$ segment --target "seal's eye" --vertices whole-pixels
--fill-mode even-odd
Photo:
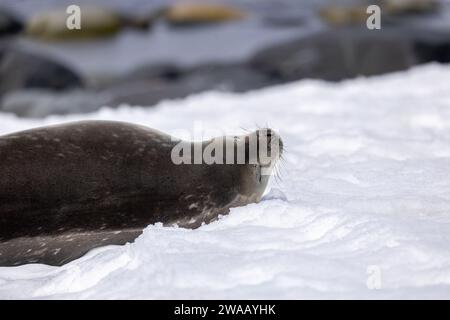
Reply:
[[[261,129],[256,131],[256,134],[258,139],[263,138],[267,138],[267,141],[270,142],[272,137],[274,134],[273,130],[272,130],[268,128],[266,129]]]

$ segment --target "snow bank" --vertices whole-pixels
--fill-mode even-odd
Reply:
[[[297,298],[450,298],[450,66],[428,65],[410,71],[366,79],[356,79],[335,84],[318,81],[304,81],[245,94],[205,93],[182,100],[162,102],[155,108],[123,107],[117,110],[104,109],[95,114],[48,118],[44,120],[22,120],[9,115],[0,115],[0,134],[37,126],[81,119],[112,119],[136,122],[172,133],[182,129],[192,131],[200,122],[206,132],[219,128],[229,133],[244,133],[242,127],[250,129],[267,124],[278,130],[284,139],[287,151],[280,182],[272,181],[263,202],[231,210],[231,214],[214,223],[195,230],[151,226],[132,244],[99,248],[63,267],[32,265],[0,269],[0,298]]]

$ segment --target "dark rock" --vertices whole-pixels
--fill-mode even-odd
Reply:
[[[143,65],[128,72],[115,74],[99,74],[89,75],[88,81],[89,87],[97,91],[110,90],[113,88],[120,88],[123,86],[129,87],[131,83],[155,82],[175,81],[185,72],[176,66],[176,65],[168,63],[157,64]]]
[[[23,25],[21,21],[10,12],[4,8],[0,8],[0,36],[3,36],[13,34],[20,32],[23,28]]]
[[[10,47],[0,48],[0,96],[7,92],[25,88],[44,88],[56,90],[60,90],[74,88],[83,86],[83,82],[81,78],[78,74],[62,64],[49,58],[45,57],[16,48]]]
[[[116,106],[123,103],[134,105],[152,105],[162,100],[167,99],[182,98],[194,93],[211,90],[232,91],[240,92],[265,86],[271,84],[271,80],[265,75],[244,65],[235,65],[209,64],[186,70],[182,70],[170,65],[144,67],[136,71],[125,77],[123,81],[103,91],[113,97],[109,105]]]
[[[444,43],[430,46],[429,43],[419,42],[415,44],[416,46],[416,50],[421,61],[426,62],[435,61],[441,63],[450,63],[450,43]]]
[[[113,96],[108,106],[115,107],[124,104],[144,106],[151,106],[165,99],[172,99],[185,97],[192,93],[199,92],[188,86],[184,83],[177,81],[174,82],[161,79],[155,79],[151,80],[139,80],[131,82],[119,84],[103,91],[102,92]]]
[[[442,63],[450,63],[450,30],[446,30],[446,32],[439,32],[435,30],[433,32],[425,28],[422,28],[419,30],[411,28],[407,28],[412,31],[415,36],[413,40],[414,42],[414,48],[417,58],[420,63],[433,62],[431,61]]]
[[[137,69],[113,84],[98,91],[72,90],[61,92],[46,90],[27,89],[17,90],[5,94],[0,105],[0,110],[24,117],[43,117],[53,114],[67,114],[92,112],[103,106],[117,107],[122,104],[146,106],[151,106],[165,99],[171,99],[182,98],[194,93],[211,90],[228,91],[235,91],[240,92],[258,88],[272,84],[271,80],[267,76],[244,65],[235,65],[209,64],[186,70],[179,69],[172,65],[163,64],[158,66],[148,66]]]
[[[252,60],[251,64],[257,69],[269,75],[273,78],[281,82],[291,81],[304,78],[316,78],[335,81],[361,75],[368,76],[405,69],[418,63],[410,41],[402,33],[383,29],[383,33],[364,29],[349,29],[328,30],[293,41],[287,44],[264,50],[256,55]]]
[[[450,63],[450,41],[448,42],[437,43],[433,43],[426,41],[420,40],[415,43],[415,50],[419,59],[421,63],[424,63],[433,61],[441,63]]]
[[[186,72],[173,64],[167,63],[162,63],[155,65],[147,65],[141,66],[132,71],[125,75],[123,80],[127,81],[132,80],[130,81],[139,80],[151,80],[156,78],[166,80],[176,80],[183,76],[183,75]]]

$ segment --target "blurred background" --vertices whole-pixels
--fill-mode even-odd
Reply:
[[[0,112],[12,113],[22,117],[40,118],[53,114],[90,113],[106,105],[113,107],[126,104],[152,107],[161,100],[181,98],[194,93],[210,90],[241,92],[307,78],[322,79],[332,81],[404,70],[416,65],[434,61],[442,63],[450,63],[450,1],[428,0],[331,1],[319,0],[217,0],[212,1],[148,0],[1,0],[0,5]],[[81,30],[69,30],[66,26],[66,7],[72,4],[81,6]],[[371,3],[381,7],[381,30],[368,30],[366,9]]]

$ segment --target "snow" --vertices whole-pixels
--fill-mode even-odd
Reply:
[[[31,298],[44,299],[143,298],[147,299],[204,298],[267,298],[271,299],[294,298],[359,298],[450,298],[450,65],[430,64],[404,72],[369,78],[360,78],[337,83],[307,80],[243,94],[208,92],[181,100],[165,101],[154,108],[124,107],[115,110],[106,108],[94,114],[50,117],[42,120],[19,119],[11,115],[0,114],[0,134],[42,125],[82,119],[112,119],[139,123],[180,136],[201,129],[203,139],[218,133],[244,134],[242,127],[251,130],[267,124],[280,132],[287,150],[286,159],[281,168],[281,181],[271,180],[266,196],[260,203],[234,209],[218,221],[194,230],[150,225],[133,244],[95,249],[85,256],[62,267],[39,265],[0,268],[0,298]]]

